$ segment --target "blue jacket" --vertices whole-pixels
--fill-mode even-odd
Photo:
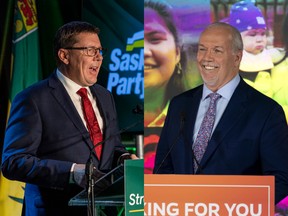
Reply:
[[[70,169],[73,163],[86,163],[93,147],[89,134],[65,88],[54,73],[49,78],[31,86],[17,95],[12,103],[10,116],[5,136],[2,160],[2,169],[3,175],[9,179],[26,182],[24,208],[26,208],[26,215],[68,215],[67,212],[71,215],[78,215],[74,208],[68,207],[68,201],[83,189],[77,185],[69,184]],[[104,140],[111,136],[104,144],[100,162],[93,154],[93,159],[96,166],[101,170],[107,170],[111,169],[118,156],[127,152],[121,143],[119,135],[113,136],[119,132],[118,128],[116,112],[114,101],[112,95],[109,91],[97,84],[90,87],[92,93],[96,98],[104,123],[103,136]]]
[[[195,174],[236,175],[271,175],[275,176],[275,201],[276,203],[288,195],[288,129],[285,115],[281,106],[271,99],[258,92],[247,84],[242,79],[235,90],[218,124],[215,129],[209,142],[200,164],[201,169]],[[157,148],[154,173],[189,174],[194,174],[192,149],[193,141],[193,131],[199,104],[202,96],[203,85],[183,93],[173,99],[170,104],[167,117],[162,132]],[[165,155],[169,156],[164,160]],[[171,149],[171,153],[166,153]]]

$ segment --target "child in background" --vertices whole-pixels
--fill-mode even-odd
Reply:
[[[239,30],[241,34],[244,46],[243,55],[240,67],[240,76],[249,84],[259,91],[277,101],[284,108],[287,121],[288,117],[287,100],[283,100],[283,95],[286,99],[288,96],[288,92],[283,90],[288,88],[281,88],[283,81],[279,83],[280,79],[288,81],[288,71],[284,72],[277,69],[277,65],[285,55],[285,51],[278,48],[271,48],[267,49],[267,26],[263,15],[260,9],[254,5],[254,3],[250,1],[241,1],[232,5],[229,18],[225,19],[225,21]],[[278,96],[282,95],[280,99]],[[287,101],[284,104],[283,101]]]
[[[271,76],[271,70],[274,66],[274,63],[282,58],[280,51],[274,48],[269,50],[266,48],[267,44],[267,39],[266,32],[267,28],[265,20],[260,9],[251,2],[247,1],[241,1],[236,3],[231,7],[229,20],[229,24],[233,26],[239,30],[241,34],[244,46],[243,57],[240,66],[240,74],[245,80],[249,84],[266,95],[272,98],[273,94]]]

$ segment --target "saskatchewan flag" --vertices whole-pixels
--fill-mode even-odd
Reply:
[[[14,7],[14,28],[12,45],[13,49],[11,59],[12,57],[11,72],[10,99],[8,112],[10,112],[10,103],[17,93],[39,80],[41,79],[40,66],[40,56],[38,38],[38,24],[36,8],[36,0],[15,0]],[[0,181],[0,216],[20,216],[21,214],[25,184],[21,182],[7,180],[7,179],[3,177],[1,172]]]

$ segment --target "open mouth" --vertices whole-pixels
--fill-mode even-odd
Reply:
[[[203,68],[207,70],[213,70],[219,68],[216,66],[206,65],[202,65]]]
[[[97,67],[95,66],[90,67],[88,68],[94,72],[98,71],[97,70]]]
[[[154,65],[144,65],[144,70],[150,70],[156,68],[156,66]]]

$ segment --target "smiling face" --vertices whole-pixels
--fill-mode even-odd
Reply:
[[[145,87],[149,87],[162,86],[167,84],[175,69],[175,65],[179,62],[180,58],[180,53],[179,48],[176,47],[175,41],[172,33],[168,29],[164,21],[159,14],[155,11],[149,8],[145,8],[144,34],[144,71],[145,81],[144,83]]]
[[[244,50],[247,51],[247,52],[255,55],[261,53],[265,47],[267,43],[266,30],[264,29],[252,29],[250,30],[249,30],[241,32],[241,35],[243,40],[244,46]]]
[[[231,31],[229,28],[221,26],[216,26],[207,29],[200,35],[199,45],[197,55],[197,62],[200,73],[204,82],[211,91],[216,91],[230,81],[238,72],[239,66],[242,56],[242,50],[233,51],[232,42],[232,36]]]
[[[96,83],[98,75],[102,62],[103,57],[99,56],[95,56],[93,57],[85,55],[85,51],[81,50],[65,49],[61,48],[58,52],[59,59],[61,59],[65,66],[61,68],[61,72],[66,76],[78,84],[82,86],[90,86]],[[72,47],[94,47],[98,48],[102,46],[101,45],[98,35],[93,33],[81,33],[76,36],[76,42]]]

